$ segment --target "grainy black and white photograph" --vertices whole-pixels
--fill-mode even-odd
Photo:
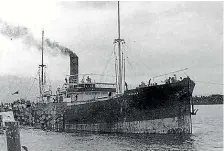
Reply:
[[[223,1],[217,1],[0,1],[0,151],[166,151],[170,150],[181,151],[223,151],[223,146],[223,10]]]

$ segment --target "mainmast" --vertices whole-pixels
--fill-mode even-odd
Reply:
[[[120,15],[119,0],[118,3],[118,65],[119,69],[118,78],[118,85],[119,89],[118,92],[121,93],[122,93],[122,74],[121,59],[121,51],[120,36]]]
[[[120,28],[120,11],[119,0],[118,3],[118,39],[115,39],[115,43],[118,43],[118,93],[122,93],[122,58],[121,54],[122,56],[121,47],[121,42],[125,42],[123,41],[125,40],[121,39]]]

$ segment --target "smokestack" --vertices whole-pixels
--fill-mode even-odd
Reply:
[[[78,83],[78,56],[74,53],[70,51],[69,55],[70,57],[70,72],[69,83]]]

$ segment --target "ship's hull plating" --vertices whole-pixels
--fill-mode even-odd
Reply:
[[[111,133],[109,132],[122,133],[162,133],[160,134],[167,133],[191,133],[191,120],[190,115],[185,115],[181,121],[177,117],[160,119],[148,120],[139,121],[123,122],[118,122],[113,124],[108,125],[108,123],[104,123],[86,124],[66,124],[65,127],[66,131],[69,132],[85,131],[92,132],[104,132]],[[182,123],[180,126],[180,122]]]
[[[78,131],[101,132],[133,133],[191,133],[192,126],[191,123],[190,99],[195,85],[193,81],[187,78],[182,81],[170,84],[161,85],[149,87],[140,88],[132,90],[127,91],[124,95],[117,98],[111,98],[107,100],[83,104],[81,105],[74,105],[66,111],[65,116],[65,131],[70,132]]]

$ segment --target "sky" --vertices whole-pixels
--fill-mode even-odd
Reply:
[[[176,73],[178,77],[190,76],[196,83],[194,95],[204,95],[218,93],[223,93],[223,2],[173,2],[169,1],[165,2],[132,2],[120,1],[121,25],[121,37],[126,41],[122,46],[126,60],[126,80],[129,86],[134,88],[143,81],[147,82],[151,77],[178,70],[188,68],[185,72]],[[17,76],[23,78],[35,77],[41,60],[41,54],[37,46],[41,44],[41,30],[45,30],[44,39],[48,38],[70,49],[79,56],[79,73],[95,73],[111,75],[115,75],[113,49],[117,50],[113,43],[114,39],[118,38],[117,27],[117,2],[88,1],[74,2],[49,1],[45,2],[32,1],[20,2],[15,1],[13,5],[9,2],[5,1],[0,1],[0,76]],[[64,81],[64,76],[69,74],[69,57],[60,53],[45,45],[44,60],[47,67],[47,74],[52,81]],[[5,34],[7,30],[6,24],[13,29],[19,28],[19,35]],[[168,77],[162,77],[153,80],[158,83]],[[103,80],[107,80],[104,76]]]

